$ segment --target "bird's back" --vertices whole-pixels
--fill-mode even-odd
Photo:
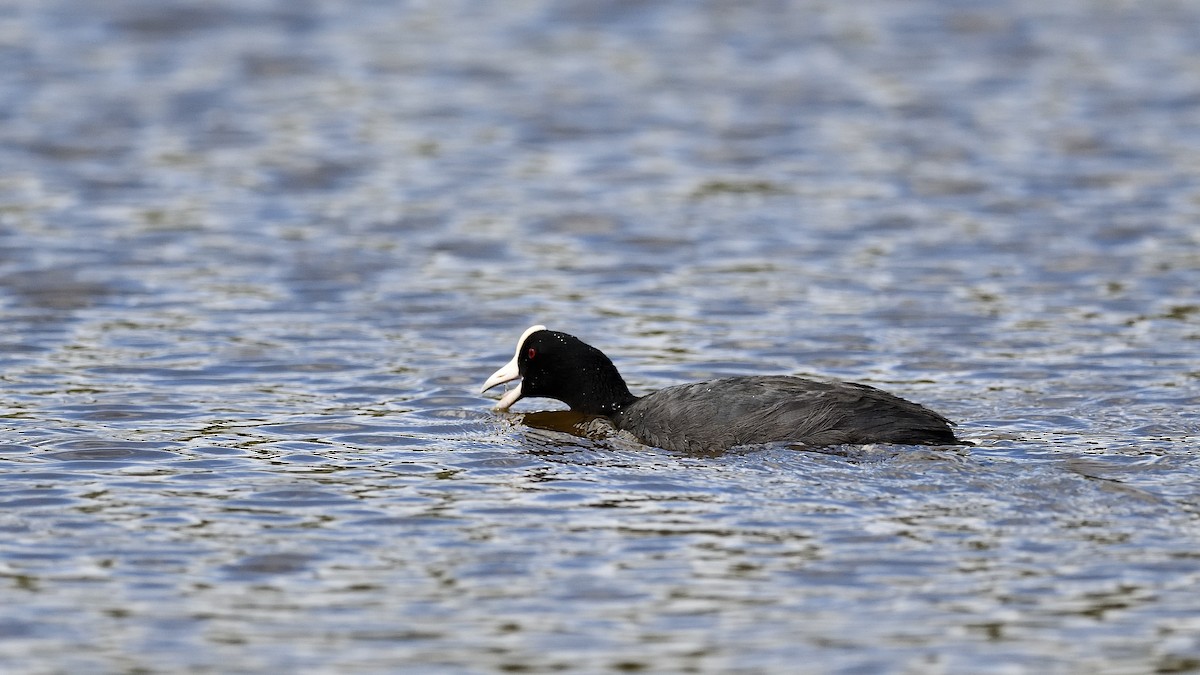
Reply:
[[[676,451],[717,451],[738,445],[788,440],[811,446],[872,443],[928,444],[959,444],[946,418],[922,406],[867,385],[784,376],[749,376],[719,379],[665,388],[645,395],[614,416],[614,423],[648,444]]]

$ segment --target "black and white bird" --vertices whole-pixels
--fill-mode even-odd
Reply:
[[[920,405],[864,384],[781,375],[729,377],[663,388],[638,397],[632,394],[615,366],[604,353],[573,336],[535,325],[521,334],[513,359],[485,381],[480,392],[520,378],[521,382],[502,396],[495,409],[505,411],[522,398],[545,397],[561,400],[578,413],[607,417],[618,428],[629,432],[643,443],[672,451],[713,452],[741,445],[786,441],[813,447],[846,444],[884,443],[934,445],[960,444],[945,417]]]

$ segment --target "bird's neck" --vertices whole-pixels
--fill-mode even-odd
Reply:
[[[611,363],[588,370],[581,385],[575,392],[571,400],[565,401],[573,410],[586,414],[595,415],[612,416],[637,399],[629,390],[616,368]]]

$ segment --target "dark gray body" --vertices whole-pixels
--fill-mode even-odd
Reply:
[[[876,443],[921,444],[959,444],[946,418],[920,405],[866,385],[834,381],[813,380],[790,376],[748,376],[719,379],[664,388],[637,399],[610,417],[618,428],[628,431],[647,444],[674,451],[712,452],[743,444],[789,441],[811,446]]]

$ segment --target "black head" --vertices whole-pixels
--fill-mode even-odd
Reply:
[[[500,383],[522,378],[521,385],[501,398],[497,408],[501,410],[507,409],[518,400],[529,397],[546,397],[562,401],[575,411],[590,414],[609,415],[615,413],[634,399],[616,368],[603,352],[566,333],[547,330],[542,326],[534,326],[523,334],[513,359],[484,383],[483,392]]]

